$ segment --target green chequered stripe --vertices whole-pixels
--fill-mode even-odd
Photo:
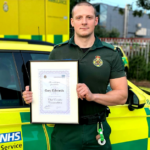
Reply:
[[[127,142],[115,144],[112,145],[112,150],[132,150],[130,149],[135,150],[147,150],[148,140],[149,139],[143,139],[139,140]]]
[[[47,150],[47,146],[46,139],[42,125],[43,124],[32,124],[28,125],[22,125],[23,142],[23,149],[26,150],[32,149],[33,150]]]
[[[38,40],[42,41],[42,35],[31,35],[31,39],[34,40]],[[4,35],[4,38],[7,38],[18,39],[18,35]]]
[[[18,35],[4,35],[4,38],[7,38],[18,39]]]
[[[63,42],[63,35],[53,35],[54,43],[54,44],[58,44]],[[37,40],[42,41],[43,40],[42,36],[43,38],[43,35],[31,35],[31,39],[33,40]],[[8,38],[17,39],[20,37],[17,35],[4,35],[4,38]]]
[[[150,115],[150,109],[149,108],[145,108],[146,114],[149,115]]]
[[[31,38],[33,40],[38,40],[42,41],[42,35],[32,35]]]
[[[26,125],[22,125],[22,129],[23,141],[23,149],[26,150],[32,149],[33,150],[47,150],[47,148],[46,137],[43,129],[42,124],[28,124]],[[21,120],[23,123],[28,122],[30,122],[30,112],[22,112],[21,114],[20,112]]]
[[[54,35],[54,44],[62,43],[63,41],[63,39],[62,35]],[[32,35],[31,38],[33,40],[38,40],[42,41],[42,35]]]
[[[63,40],[62,35],[54,35],[54,44],[58,44],[63,42]]]
[[[29,122],[30,122],[30,112],[21,112],[20,114],[22,123]]]
[[[150,137],[150,117],[147,117],[148,127],[149,127],[148,130],[148,137]],[[150,115],[150,109],[149,108],[145,108],[146,114],[149,115]]]

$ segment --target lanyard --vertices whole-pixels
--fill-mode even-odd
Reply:
[[[101,122],[98,122],[97,125],[97,131],[100,136],[100,139],[98,140],[98,144],[103,145],[105,145],[106,141],[103,134],[103,126]],[[101,127],[98,126],[102,125],[101,126]]]

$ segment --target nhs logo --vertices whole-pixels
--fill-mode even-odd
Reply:
[[[21,140],[21,132],[12,132],[10,133],[6,133],[0,134],[0,143],[4,143],[8,142],[19,141]]]

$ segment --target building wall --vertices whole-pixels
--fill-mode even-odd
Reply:
[[[142,38],[142,37],[146,38],[150,38],[150,19],[147,14],[145,14],[141,17],[136,16],[135,18],[132,14],[134,12],[130,11],[129,13],[128,22],[127,30],[128,30],[127,38],[134,37],[138,37]],[[99,3],[99,5],[107,5],[107,12],[106,29],[109,30],[110,30],[114,28],[118,29],[118,30],[120,33],[120,37],[123,37],[124,31],[124,15],[119,14],[118,10],[119,8],[109,5],[105,4]],[[137,24],[140,23],[142,24],[142,27],[140,28],[146,28],[147,30],[147,35],[145,36],[136,36],[135,33],[138,29]]]
[[[112,28],[117,28],[120,33],[120,37],[123,37],[123,33],[124,23],[124,16],[119,14],[118,11],[118,9],[114,9],[114,7],[108,5],[107,10],[107,20],[106,29],[109,30],[114,29]]]
[[[142,17],[138,17],[138,16],[135,17],[131,14],[134,12],[129,12],[128,28],[128,32],[136,32],[138,29],[137,24],[140,23],[142,24],[142,28],[146,28],[147,30],[147,35],[146,36],[142,36],[140,37],[149,38],[150,37],[150,33],[148,32],[150,29],[150,19],[147,14],[143,15]],[[128,33],[128,37],[134,36],[134,34],[132,34]]]

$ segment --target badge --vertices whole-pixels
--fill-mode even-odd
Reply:
[[[94,58],[93,63],[96,67],[101,67],[103,64],[103,62],[101,58],[99,57],[101,56],[95,56],[95,60]]]
[[[8,10],[8,5],[6,1],[5,0],[3,7],[3,9],[6,13]]]

